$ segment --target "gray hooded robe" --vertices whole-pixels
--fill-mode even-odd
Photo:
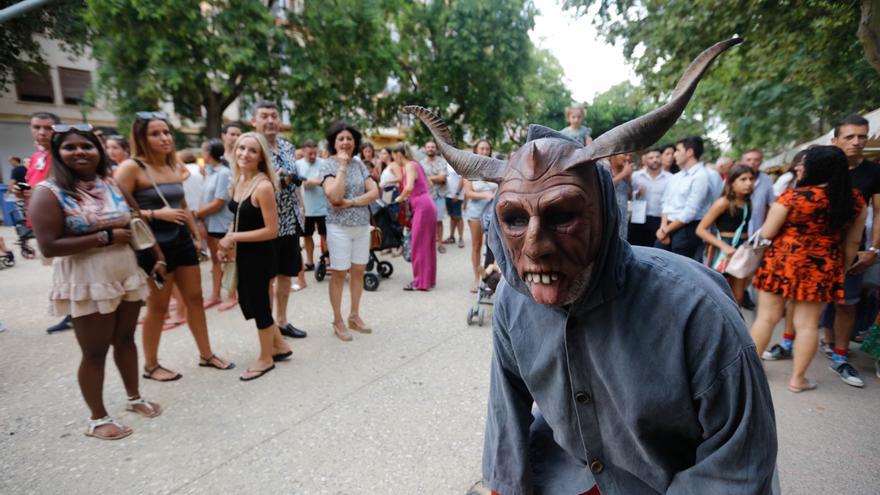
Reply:
[[[537,304],[512,265],[495,217],[490,230],[489,244],[504,275],[495,299],[491,380],[483,463],[484,482],[501,495],[539,494],[576,495],[588,491],[595,482],[603,495],[665,494],[769,494],[777,450],[776,427],[771,397],[762,364],[724,278],[692,260],[657,249],[632,247],[617,236],[618,213],[610,174],[598,166],[604,218],[604,235],[589,288],[582,298],[568,308]],[[533,125],[528,139],[565,137],[549,129]],[[541,413],[532,416],[533,401]]]

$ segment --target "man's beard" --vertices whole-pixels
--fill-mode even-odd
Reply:
[[[593,264],[591,262],[572,282],[567,296],[567,298],[559,303],[562,306],[567,306],[574,303],[582,297],[590,286],[593,268]]]

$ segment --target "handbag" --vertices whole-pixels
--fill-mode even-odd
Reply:
[[[225,290],[232,292],[238,289],[238,271],[234,252],[229,261],[223,263],[221,285]],[[239,223],[239,214],[243,203],[249,199],[255,188],[259,183],[255,177],[252,184],[248,188],[242,198],[236,211],[234,219],[234,226],[232,232],[237,232]]]
[[[725,272],[726,273],[736,278],[745,279],[752,277],[758,269],[765,250],[772,243],[768,240],[762,239],[758,231],[750,236],[746,242],[737,248],[737,250],[728,263]]]
[[[132,216],[132,217],[129,223],[129,228],[131,232],[130,246],[136,251],[145,250],[154,247],[157,241],[152,231],[146,222],[138,216]]]
[[[709,243],[706,243],[703,256],[704,263],[710,268],[720,273],[724,274],[730,261],[730,257],[717,247]],[[744,205],[743,220],[735,232],[732,242],[734,246],[738,245],[743,231],[746,225],[746,220],[749,216],[748,203]],[[716,229],[716,239],[723,241],[720,231]]]

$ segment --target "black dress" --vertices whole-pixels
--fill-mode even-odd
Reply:
[[[236,242],[236,264],[238,271],[238,293],[239,303],[245,319],[255,319],[257,328],[261,330],[268,328],[273,325],[274,321],[272,314],[269,293],[270,280],[275,277],[277,264],[273,239],[259,242]],[[243,201],[239,215],[237,232],[242,232],[256,230],[265,227],[263,220],[261,209],[254,206],[250,197]],[[231,199],[228,204],[229,209],[235,214],[240,204]]]

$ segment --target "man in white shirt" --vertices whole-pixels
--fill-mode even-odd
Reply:
[[[628,241],[633,245],[652,247],[656,240],[655,233],[661,227],[662,205],[663,195],[673,174],[667,171],[663,170],[661,161],[662,151],[659,147],[648,151],[642,157],[643,167],[632,175],[632,183],[636,198],[647,201],[645,224],[639,224],[631,223],[629,227]]]
[[[451,166],[447,164],[447,179],[446,210],[450,218],[450,236],[442,242],[446,244],[452,244],[456,242],[455,237],[456,229],[458,233],[458,239],[457,244],[460,249],[465,246],[463,238],[463,229],[464,223],[462,215],[462,210],[464,199],[464,194],[462,178]]]
[[[711,178],[700,158],[703,152],[703,139],[693,135],[676,142],[675,161],[682,170],[671,178],[664,194],[660,228],[656,232],[657,242],[655,246],[700,261],[702,242],[695,232],[697,226],[714,201]]]
[[[763,160],[763,154],[760,149],[754,148],[745,152],[741,158],[741,162],[753,168],[758,174],[757,180],[754,182],[753,191],[750,198],[751,218],[749,225],[749,234],[759,231],[764,221],[770,206],[775,200],[775,196],[773,190],[773,180],[769,175],[760,171],[760,166]]]

